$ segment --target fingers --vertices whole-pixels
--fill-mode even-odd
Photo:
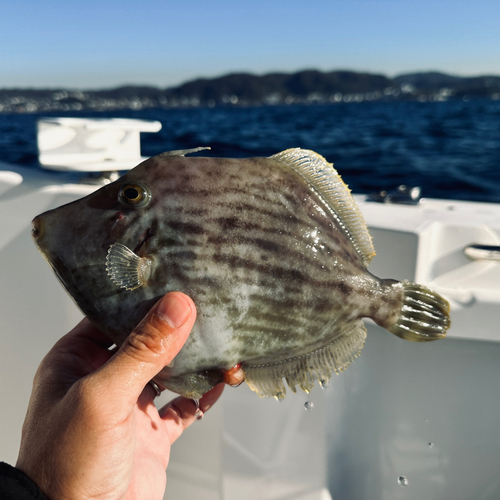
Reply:
[[[107,349],[115,343],[85,317],[81,322],[74,327],[69,333],[64,336],[56,343],[54,347],[66,349],[71,349],[74,344],[81,341],[85,342],[89,341],[106,348]]]
[[[245,374],[240,362],[233,367],[223,373],[224,381],[227,384],[236,387],[242,384],[245,379]]]
[[[94,371],[107,362],[112,355],[108,348],[114,343],[106,336],[85,317],[73,330],[60,339],[47,354],[40,365],[34,383],[60,389],[53,394],[56,399],[61,397],[75,381]]]
[[[130,408],[136,403],[146,384],[166,366],[170,363],[185,343],[194,323],[196,316],[195,306],[189,297],[179,292],[171,292],[164,296],[153,308],[129,336],[114,356],[99,370],[91,375],[98,386],[107,387],[107,392],[112,399],[124,409]]]
[[[160,416],[166,427],[170,438],[172,444],[182,433],[189,426],[196,420],[196,412],[198,408],[194,400],[180,396],[171,401],[159,410]],[[203,412],[205,412],[214,405],[221,395],[225,386],[225,383],[220,383],[204,395],[199,402],[199,409]]]
[[[96,349],[99,350],[102,348],[106,350],[113,345],[113,341],[104,334],[85,317],[80,323],[75,326],[72,330],[61,338],[56,343],[46,356],[52,363],[57,362],[62,355],[64,357],[68,355],[77,354],[83,357],[87,354],[92,355]]]

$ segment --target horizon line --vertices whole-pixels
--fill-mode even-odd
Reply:
[[[282,71],[278,70],[274,71],[259,72],[245,71],[243,70],[223,73],[216,76],[199,76],[184,81],[178,84],[164,87],[160,85],[148,83],[124,83],[102,87],[97,87],[89,88],[66,86],[52,87],[16,86],[10,87],[0,87],[0,91],[11,90],[35,90],[39,91],[66,90],[80,92],[96,92],[106,90],[115,90],[120,88],[133,87],[146,87],[165,90],[173,89],[181,86],[187,83],[199,80],[213,80],[233,75],[247,75],[263,77],[268,75],[279,74],[286,74],[290,75],[310,71],[314,71],[322,73],[347,72],[361,74],[380,75],[392,80],[399,77],[409,75],[428,74],[435,73],[456,78],[473,78],[500,77],[500,74],[487,73],[464,75],[452,72],[447,72],[436,69],[410,71],[401,73],[397,73],[393,76],[389,76],[385,73],[379,72],[340,68],[329,70],[324,70],[316,68],[305,68],[291,71]]]

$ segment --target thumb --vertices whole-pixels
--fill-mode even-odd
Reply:
[[[196,310],[193,302],[188,296],[180,292],[170,292],[160,299],[128,337],[115,355],[103,366],[93,374],[99,381],[108,386],[109,394],[114,394],[120,401],[120,407],[124,404],[130,409],[136,402],[147,383],[172,361],[186,341],[196,318]]]

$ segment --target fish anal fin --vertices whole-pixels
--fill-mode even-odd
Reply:
[[[285,398],[286,390],[283,378],[285,379],[292,392],[296,392],[297,387],[308,393],[312,389],[316,378],[323,385],[328,382],[333,372],[343,371],[360,353],[366,338],[366,327],[361,319],[333,342],[323,347],[304,355],[282,361],[277,363],[259,364],[253,365],[249,363],[243,363],[242,367],[245,373],[245,380],[251,389],[257,393],[259,397],[274,397],[279,400]]]
[[[322,156],[312,151],[296,148],[287,150],[269,157],[283,163],[302,176],[309,185],[329,208],[332,214],[350,238],[354,247],[361,257],[364,265],[368,266],[375,252],[370,235],[363,217],[349,189],[332,165],[325,160]]]
[[[126,246],[120,243],[115,243],[110,246],[106,259],[106,270],[112,282],[118,286],[127,290],[133,290],[140,287],[146,283],[150,275],[152,260],[147,257],[140,257]]]

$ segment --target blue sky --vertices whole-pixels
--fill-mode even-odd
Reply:
[[[209,77],[237,71],[247,71],[259,74],[274,71],[292,71],[308,68],[327,70],[344,69],[384,73],[390,76],[404,72],[436,70],[462,75],[479,74],[500,74],[500,0],[301,0],[235,0],[185,0],[181,1],[159,0],[86,0],[80,3],[69,0],[1,0],[0,5],[0,87],[68,87],[93,89],[128,84],[145,84],[167,87],[201,76]]]

